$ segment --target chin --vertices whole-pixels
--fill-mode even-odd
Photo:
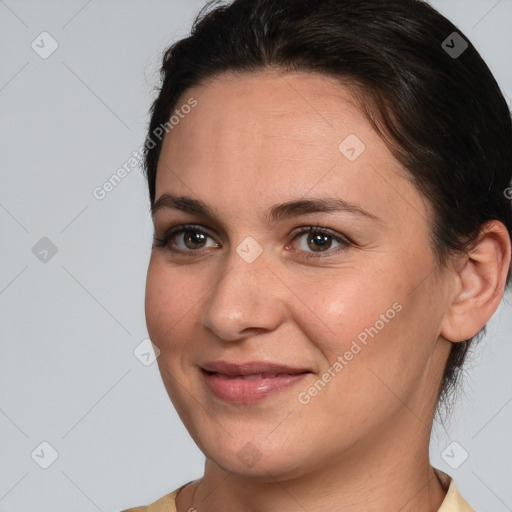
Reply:
[[[298,442],[294,443],[297,449],[293,450],[289,447],[284,446],[284,439],[275,439],[272,443],[262,435],[261,440],[254,441],[255,437],[246,436],[235,438],[226,434],[225,443],[216,438],[210,440],[205,443],[203,439],[194,439],[208,460],[225,472],[242,477],[247,477],[259,482],[274,482],[278,480],[285,480],[301,476],[309,472],[313,461],[308,458],[303,445]]]

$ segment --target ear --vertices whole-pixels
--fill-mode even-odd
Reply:
[[[446,339],[452,342],[458,342],[474,337],[488,321],[496,310],[501,300],[506,285],[506,281],[511,259],[511,241],[507,229],[502,222],[492,220],[482,226],[478,240],[474,248],[467,254],[459,258],[455,265],[455,283],[449,307],[442,321],[440,334]]]

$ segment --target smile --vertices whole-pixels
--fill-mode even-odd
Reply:
[[[287,390],[303,380],[311,372],[292,373],[275,373],[267,372],[248,374],[229,375],[218,372],[212,372],[202,369],[201,372],[208,392],[221,401],[239,405],[255,403]]]

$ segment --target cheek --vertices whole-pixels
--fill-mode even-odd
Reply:
[[[152,341],[163,353],[171,344],[175,346],[182,337],[176,334],[182,329],[200,298],[193,290],[193,277],[188,275],[186,280],[180,279],[180,272],[175,272],[158,256],[153,255],[149,264],[146,283],[145,304],[145,310],[147,329]]]
[[[301,290],[298,295],[300,299],[296,304],[294,317],[306,337],[313,342],[331,364],[340,355],[351,349],[352,341],[358,341],[364,345],[364,341],[373,337],[377,331],[379,336],[388,329],[388,324],[395,321],[397,305],[393,306],[400,298],[393,284],[376,277],[376,270],[370,266],[366,268],[354,265],[353,268],[347,267],[332,270],[322,278],[302,279]]]
[[[325,371],[342,357],[342,371],[339,365],[337,375],[345,375],[336,380],[332,390],[354,384],[361,386],[363,381],[370,386],[369,392],[374,395],[375,375],[370,374],[372,370],[398,389],[407,387],[427,362],[437,337],[440,307],[437,303],[437,293],[428,277],[432,270],[432,263],[425,253],[411,254],[405,250],[401,255],[380,253],[378,260],[366,265],[350,265],[336,270],[319,280],[302,280],[301,301],[309,307],[300,306],[295,310],[294,317],[301,330],[321,354],[323,366],[320,370]],[[403,368],[400,372],[396,372],[397,367]]]
[[[169,292],[170,288],[165,284],[165,277],[160,270],[152,255],[149,266],[146,279],[145,302],[145,313],[148,332],[153,343],[160,347],[160,334],[164,328],[162,324],[164,317],[164,313],[168,308]]]
[[[145,300],[145,311],[147,328],[151,341],[157,346],[160,351],[157,361],[162,380],[171,400],[185,424],[189,424],[189,408],[180,391],[185,383],[184,373],[189,367],[184,363],[188,353],[186,349],[191,347],[191,322],[195,306],[200,298],[190,288],[191,275],[184,279],[180,279],[180,273],[172,270],[168,263],[159,255],[152,254],[147,273]]]
[[[358,272],[358,276],[347,273],[338,281],[332,280],[322,297],[324,329],[320,334],[310,329],[310,318],[302,318],[301,323],[302,328],[323,353],[325,361],[324,372],[342,358],[334,372],[337,376],[325,399],[339,400],[342,395],[344,403],[353,399],[341,393],[349,389],[359,389],[358,396],[353,405],[357,409],[365,400],[369,408],[376,407],[376,396],[383,402],[396,400],[387,387],[404,397],[422,377],[429,362],[437,339],[442,309],[439,298],[431,279],[424,279],[432,271],[427,262],[418,257],[407,264],[399,261],[386,265],[386,273],[372,270]]]

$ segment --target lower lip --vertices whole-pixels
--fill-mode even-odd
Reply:
[[[278,375],[272,378],[252,379],[230,378],[216,374],[211,374],[203,370],[201,370],[209,390],[218,398],[229,403],[246,404],[253,403],[290,388],[305,378],[309,373],[290,375]]]

